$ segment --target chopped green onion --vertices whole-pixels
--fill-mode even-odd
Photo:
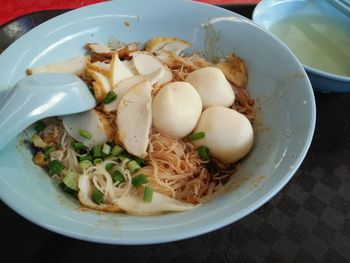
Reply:
[[[93,163],[95,164],[95,165],[103,162],[103,159],[101,158],[98,158],[94,159]]]
[[[200,146],[197,151],[198,151],[198,153],[199,157],[203,160],[208,160],[209,158],[209,148],[205,146]]]
[[[134,159],[132,155],[127,152],[124,152],[120,155],[123,157],[131,160]]]
[[[112,163],[107,163],[109,164],[106,164],[105,168],[108,172],[109,171],[113,168],[114,164]]]
[[[124,155],[119,155],[118,158],[121,159],[119,160],[123,162],[125,160],[130,161],[130,159]]]
[[[111,151],[111,146],[105,143],[102,148],[102,153],[107,154],[105,155],[109,155]]]
[[[116,171],[112,173],[111,178],[112,176],[113,183],[119,182],[118,185],[123,182],[125,181],[125,179],[122,173],[118,171]]]
[[[63,181],[67,187],[68,187],[73,190],[77,191],[79,190],[78,187],[79,174],[78,174],[74,172],[70,172],[64,177]]]
[[[95,203],[99,205],[100,204],[104,201],[104,193],[99,190],[95,188],[92,194],[92,199]]]
[[[124,152],[124,149],[117,145],[113,146],[113,147],[110,152],[113,156],[117,156]]]
[[[76,191],[70,188],[63,182],[62,181],[59,185],[60,188],[65,192],[72,195],[77,198],[78,196],[78,191]]]
[[[127,166],[131,173],[132,171],[132,173],[136,172],[141,168],[139,164],[134,160],[133,160],[129,162],[128,161]]]
[[[89,139],[93,138],[92,137],[91,133],[85,130],[81,129],[80,128],[79,133],[80,135],[85,138],[89,140]]]
[[[150,186],[145,186],[144,193],[144,201],[147,202],[152,202],[153,196],[153,188],[149,187]]]
[[[134,158],[134,159],[140,167],[141,167],[145,166],[146,162],[144,159],[137,157]]]
[[[37,122],[36,123],[34,127],[34,129],[38,132],[39,132],[45,129],[46,127],[45,123],[41,120]]]
[[[44,159],[47,160],[48,160],[49,156],[50,153],[56,150],[57,149],[53,146],[50,146],[45,149],[43,155],[44,153]]]
[[[205,133],[203,132],[199,132],[188,136],[188,140],[191,141],[198,140],[205,137]]]
[[[85,147],[82,143],[78,142],[73,142],[72,145],[76,153],[77,152],[79,154],[85,154],[89,152],[87,148],[88,147]]]
[[[143,184],[148,183],[148,181],[147,177],[143,174],[140,174],[132,178],[132,182],[133,186],[138,187],[142,185]]]
[[[118,154],[118,158],[122,161],[128,160],[127,161],[127,162],[131,161],[132,157],[131,155],[126,152],[123,153],[119,155]]]
[[[85,169],[90,167],[94,164],[89,160],[84,160],[79,163],[79,164],[81,168],[81,169]]]
[[[111,160],[116,161],[117,159],[118,158],[112,155],[109,155],[103,158],[106,162],[106,160]]]
[[[57,160],[53,160],[48,163],[48,169],[51,174],[58,174],[63,171],[65,167],[62,163]]]
[[[103,100],[104,104],[108,104],[112,102],[117,98],[117,94],[112,90],[108,92],[106,96],[105,96]]]
[[[92,148],[92,155],[94,159],[97,158],[103,157],[102,156],[102,145],[98,145]]]
[[[87,160],[92,162],[93,161],[93,157],[90,155],[87,155],[79,157],[79,161],[81,161],[79,162]]]
[[[83,148],[86,147],[80,142],[73,142],[72,145],[74,149],[74,150],[78,151]]]

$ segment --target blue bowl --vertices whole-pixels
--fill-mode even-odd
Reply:
[[[249,73],[248,88],[251,95],[256,101],[255,105],[258,117],[255,129],[255,139],[252,151],[242,162],[239,170],[212,200],[190,211],[145,217],[81,210],[78,202],[65,196],[41,168],[33,164],[31,151],[22,143],[27,135],[23,133],[0,152],[0,197],[7,205],[32,222],[57,233],[84,240],[114,244],[141,244],[158,243],[188,238],[214,230],[236,221],[255,210],[272,198],[293,176],[305,157],[313,136],[316,112],[313,90],[302,65],[285,45],[249,20],[229,11],[217,7],[190,1],[156,0],[140,0],[136,1],[121,0],[106,2],[71,11],[45,22],[24,35],[0,55],[0,94],[9,89],[25,75],[25,70],[29,67],[61,61],[84,53],[84,44],[91,42],[107,43],[111,38],[129,42],[135,41],[144,42],[155,36],[176,36],[187,40],[192,43],[194,48],[205,51],[207,46],[221,57],[234,52],[246,61]],[[270,62],[275,67],[266,67],[266,61]]]
[[[295,0],[263,0],[258,4],[254,10],[252,18],[254,22],[266,30],[270,30],[271,26],[276,24],[292,15],[303,13],[301,14],[319,15],[331,17],[347,24],[350,23],[350,18],[345,15],[326,1]],[[350,76],[343,76],[320,70],[304,64],[304,66],[312,84],[314,90],[325,92],[350,92]]]

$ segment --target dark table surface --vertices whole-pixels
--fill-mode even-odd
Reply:
[[[317,108],[317,124],[311,148],[297,173],[282,191],[262,207],[239,221],[211,233],[180,241],[156,245],[134,246],[124,246],[97,244],[73,239],[46,230],[26,220],[7,207],[4,203],[0,202],[1,215],[0,220],[1,227],[0,238],[0,262],[110,262],[269,262],[350,262],[350,117],[350,94],[329,94],[315,93]],[[0,28],[0,52],[21,35],[42,22],[64,11],[47,11],[23,17],[9,23]],[[250,18],[254,5],[226,6],[224,7]]]

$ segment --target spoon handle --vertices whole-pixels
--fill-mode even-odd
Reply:
[[[2,101],[0,105],[0,150],[11,140],[32,123],[44,118],[54,116],[58,116],[83,112],[91,109],[96,106],[96,101],[86,85],[82,80],[75,76],[70,74],[54,73],[44,73],[25,77],[15,85]]]
[[[10,141],[20,133],[24,129],[32,123],[40,119],[40,115],[33,114],[33,107],[30,106],[33,99],[33,94],[28,94],[28,92],[18,92],[18,88],[16,86],[8,93],[4,99],[2,104],[0,104],[0,150]]]

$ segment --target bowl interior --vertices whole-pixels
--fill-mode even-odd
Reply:
[[[313,85],[314,89],[323,91],[346,92],[350,91],[350,77],[348,73],[347,65],[350,65],[346,61],[348,55],[342,53],[344,48],[337,47],[336,44],[346,43],[350,40],[342,35],[336,38],[336,32],[340,31],[342,27],[346,32],[346,29],[350,24],[350,18],[337,9],[326,1],[290,0],[264,0],[259,3],[254,10],[253,17],[253,21],[282,39],[297,56],[300,60],[305,62],[304,66],[308,74]],[[323,42],[324,55],[315,57],[313,54],[318,54],[315,46],[319,47]],[[308,27],[304,29],[302,19],[308,20]],[[316,62],[319,67],[324,69],[315,68],[318,66],[309,66]],[[286,27],[287,23],[296,25],[293,27]],[[332,33],[333,40],[326,39]],[[318,39],[317,45],[311,44]],[[323,32],[328,32],[324,35],[319,35]],[[292,20],[298,18],[297,22]],[[336,60],[337,56],[340,59]],[[333,72],[339,72],[338,74]]]
[[[3,53],[0,58],[1,77],[0,92],[3,93],[24,76],[26,67],[60,61],[84,53],[83,44],[90,42],[106,43],[113,38],[127,42],[135,41],[143,42],[154,36],[175,36],[191,41],[195,49],[204,50],[210,40],[210,50],[220,57],[234,52],[247,62],[249,74],[248,87],[252,97],[256,100],[255,106],[258,116],[255,128],[255,142],[252,152],[243,162],[238,172],[219,194],[211,201],[189,212],[168,214],[149,217],[139,217],[120,214],[101,214],[90,211],[82,211],[76,201],[63,194],[52,182],[45,172],[32,163],[32,156],[25,143],[27,136],[24,132],[0,152],[0,167],[2,176],[0,178],[0,192],[2,200],[21,215],[35,223],[59,233],[81,239],[105,243],[122,244],[133,244],[156,243],[186,238],[211,231],[238,220],[259,207],[275,195],[291,178],[304,158],[312,138],[315,122],[315,104],[312,89],[303,67],[289,50],[272,36],[239,15],[219,8],[194,2],[165,0],[161,1],[140,1],[135,5],[126,0],[103,3],[68,12],[37,27],[18,40]]]

